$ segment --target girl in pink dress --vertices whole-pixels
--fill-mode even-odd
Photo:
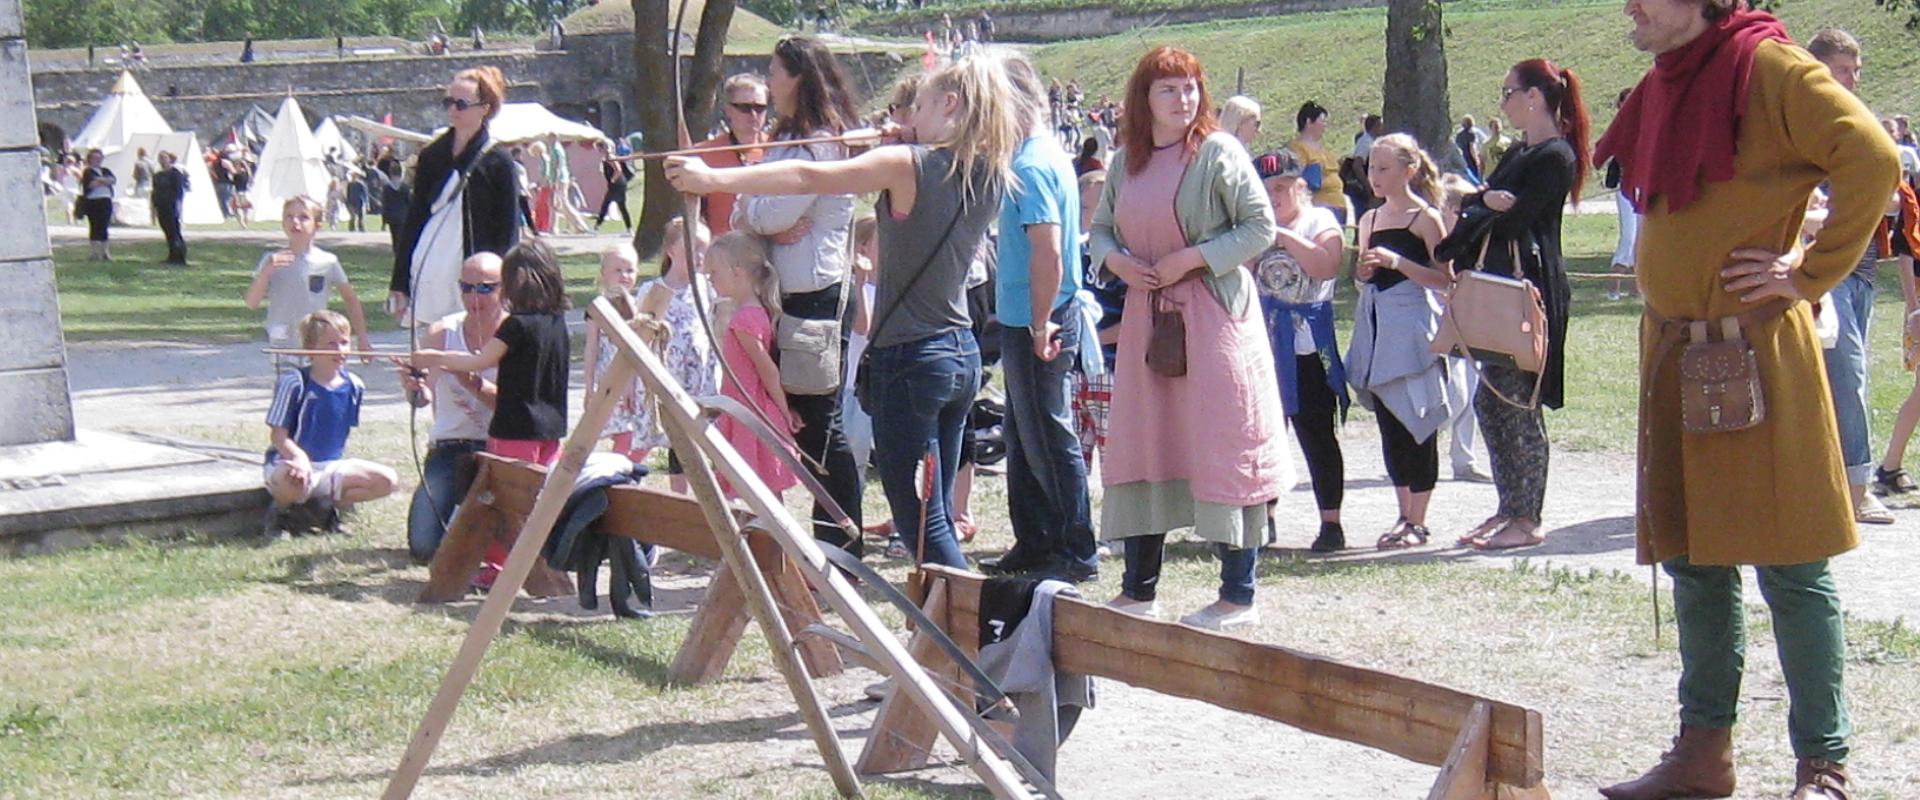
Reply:
[[[777,306],[779,293],[764,245],[755,237],[735,230],[713,241],[705,258],[715,293],[733,307],[722,345],[722,358],[731,374],[722,378],[721,394],[758,410],[777,430],[797,432],[798,419],[791,414],[773,357],[774,327],[768,308]],[[777,495],[798,481],[772,448],[735,419],[723,415],[717,422],[720,432]]]

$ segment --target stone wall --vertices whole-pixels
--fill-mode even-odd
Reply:
[[[0,0],[0,218],[7,221],[0,229],[0,282],[8,287],[0,296],[0,359],[0,447],[74,439],[74,424],[66,368],[66,354],[61,326],[36,152],[37,137],[21,0]]]
[[[148,68],[135,75],[160,112],[176,129],[196,131],[204,142],[217,139],[253,104],[273,113],[290,87],[314,124],[323,115],[358,115],[378,119],[391,112],[394,125],[422,131],[445,125],[439,102],[445,81],[460,69],[483,65],[498,66],[510,80],[509,99],[542,102],[563,116],[587,121],[613,133],[633,129],[638,120],[627,108],[635,73],[630,53],[631,35],[569,36],[565,50],[529,52],[458,51],[446,56],[397,56]],[[56,126],[68,136],[78,133],[119,74],[112,69],[45,69],[32,72],[35,105],[44,127]],[[887,87],[903,63],[897,54],[865,53],[841,57],[857,92],[866,97]],[[765,56],[728,56],[724,73],[765,72]]]
[[[992,11],[996,40],[1026,42],[1049,42],[1114,35],[1156,26],[1384,6],[1387,0],[1269,0],[1233,6],[1214,6],[1170,11],[1126,12],[1094,7],[1072,9],[996,10]],[[938,13],[895,22],[876,21],[858,25],[860,32],[876,35],[919,37],[928,29],[938,29],[940,18]],[[954,14],[955,25],[978,16]]]

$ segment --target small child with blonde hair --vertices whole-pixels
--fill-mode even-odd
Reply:
[[[637,464],[644,463],[651,448],[661,443],[655,424],[643,400],[644,390],[636,378],[632,380],[603,427],[601,437],[611,439],[614,452],[625,456]],[[637,314],[638,300],[635,294],[639,258],[632,244],[623,241],[601,253],[598,287],[601,296],[607,298],[624,318],[631,319]],[[584,390],[591,397],[611,366],[618,349],[604,339],[598,326],[588,325],[585,351]]]
[[[732,376],[722,381],[721,394],[758,410],[779,432],[797,432],[801,420],[791,413],[773,356],[775,350],[774,327],[770,309],[778,309],[780,296],[765,246],[757,237],[736,230],[717,238],[709,248],[706,259],[715,292],[733,307],[722,342],[722,356]],[[779,494],[798,480],[768,444],[730,417],[722,417],[717,424],[721,432],[772,490]]]
[[[357,427],[365,389],[362,380],[344,367],[354,331],[344,315],[325,309],[308,314],[296,325],[301,348],[339,354],[312,356],[310,365],[282,372],[267,417],[271,446],[265,456],[264,479],[272,501],[263,533],[269,538],[278,538],[299,529],[319,527],[332,532],[342,532],[339,507],[388,496],[398,483],[395,470],[375,462],[345,458],[345,446],[352,428]],[[311,510],[312,518],[303,522],[296,520],[295,508]]]

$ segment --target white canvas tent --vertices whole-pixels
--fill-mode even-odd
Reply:
[[[257,169],[247,195],[253,206],[253,218],[263,221],[280,220],[281,205],[290,198],[303,194],[324,203],[332,180],[324,164],[324,153],[296,100],[290,95],[282,103],[265,147],[260,154]]]
[[[172,134],[173,129],[162,117],[151,101],[144,93],[130,72],[123,72],[93,115],[72,142],[74,147],[81,150],[99,149],[111,153],[126,145],[132,135],[142,133]]]
[[[564,141],[603,141],[608,139],[601,131],[586,124],[570,121],[556,115],[538,102],[504,103],[499,113],[489,124],[489,130],[494,140],[505,144],[517,144],[557,136]]]
[[[314,130],[314,135],[323,156],[331,150],[337,151],[337,158],[347,164],[357,164],[361,158],[355,147],[348,141],[339,127],[332,118],[324,118]]]
[[[219,224],[223,218],[201,146],[193,133],[135,133],[118,151],[106,157],[105,166],[120,177],[118,188],[120,196],[116,201],[116,216],[123,224],[148,225],[152,218],[147,197],[134,197],[133,171],[138,151],[144,149],[156,166],[158,154],[163,151],[175,154],[179,165],[189,176],[189,191],[182,204],[182,221],[188,225]]]

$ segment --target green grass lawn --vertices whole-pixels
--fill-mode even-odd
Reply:
[[[68,340],[161,340],[207,342],[264,341],[264,310],[249,310],[242,299],[265,247],[221,242],[193,242],[189,231],[191,267],[164,266],[165,243],[156,242],[116,243],[114,263],[90,262],[86,244],[55,247],[54,255],[63,324]],[[399,329],[384,309],[391,269],[391,251],[386,248],[344,247],[332,250],[340,258],[354,289],[366,306],[369,327],[376,332]],[[576,307],[582,307],[596,295],[598,260],[591,255],[571,255],[560,259]],[[644,272],[658,268],[654,265],[642,267]],[[342,308],[336,294],[333,307]]]
[[[1189,50],[1202,60],[1217,104],[1233,93],[1236,70],[1245,69],[1247,93],[1262,103],[1268,114],[1259,146],[1278,147],[1294,136],[1294,111],[1311,99],[1331,110],[1330,142],[1351,142],[1363,114],[1380,109],[1384,68],[1385,9],[1302,14],[1146,29],[1112,37],[1048,45],[1034,51],[1038,66],[1049,75],[1074,78],[1092,98],[1105,94],[1119,99],[1136,60],[1150,47],[1167,43]],[[1497,111],[1497,94],[1507,68],[1524,58],[1547,57],[1576,72],[1583,81],[1597,132],[1613,117],[1613,96],[1637,81],[1651,62],[1626,41],[1629,24],[1616,0],[1461,0],[1444,4],[1451,106],[1454,117],[1471,113],[1482,125]],[[1881,114],[1920,112],[1920,40],[1903,28],[1906,16],[1886,13],[1869,0],[1783,0],[1779,13],[1797,39],[1804,41],[1822,26],[1841,26],[1862,40],[1867,66],[1861,87],[1865,100]]]

